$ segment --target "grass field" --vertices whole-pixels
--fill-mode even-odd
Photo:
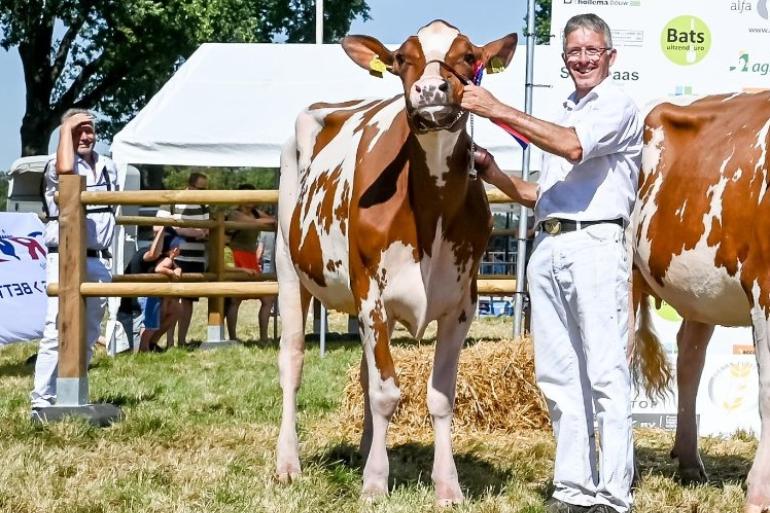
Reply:
[[[109,428],[96,428],[75,420],[34,427],[28,420],[32,369],[23,362],[36,351],[34,344],[19,344],[0,350],[0,511],[13,513],[178,512],[410,512],[434,510],[430,475],[433,451],[430,440],[422,439],[390,448],[392,496],[372,505],[358,500],[362,469],[355,440],[345,439],[330,428],[338,417],[346,370],[361,359],[358,343],[331,342],[326,358],[319,358],[318,343],[309,343],[299,401],[299,426],[304,477],[289,487],[273,481],[274,449],[280,413],[280,396],[276,368],[277,348],[272,343],[212,351],[174,349],[163,354],[121,355],[113,360],[100,351],[90,372],[91,400],[120,404],[127,418]],[[455,439],[456,462],[467,502],[453,509],[460,512],[541,512],[549,491],[553,449],[550,432],[521,432],[468,435]],[[694,512],[741,512],[745,480],[757,442],[750,436],[739,434],[729,439],[703,438],[704,461],[712,479],[707,485],[684,487],[676,483],[675,463],[667,456],[673,440],[672,432],[642,431],[635,433],[643,480],[636,492],[636,513]],[[510,322],[496,319],[474,320],[473,337],[508,337]],[[243,303],[242,337],[255,338],[255,301]],[[203,338],[203,301],[193,323],[192,338]],[[332,315],[331,330],[342,331],[343,317]]]

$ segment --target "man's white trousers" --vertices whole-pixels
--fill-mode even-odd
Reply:
[[[621,512],[627,511],[631,503],[630,486],[633,474],[633,452],[629,369],[627,364],[629,275],[630,267],[622,228],[616,224],[604,223],[557,235],[539,234],[527,269],[532,308],[531,326],[534,343],[537,381],[547,400],[557,445],[554,474],[554,498],[576,505],[606,504]],[[598,432],[598,455],[594,424],[595,419]]]
[[[59,301],[57,296],[48,297],[47,310],[43,338],[40,340],[34,375],[34,388],[31,394],[32,407],[45,407],[55,404],[59,351],[59,336],[57,323],[59,307]],[[89,297],[86,301],[86,324],[87,362],[90,362],[94,346],[100,334],[101,323],[107,303],[107,298],[101,297]],[[107,261],[99,258],[86,258],[87,280],[93,282],[111,282],[111,272]],[[47,279],[48,283],[58,282],[59,274],[59,253],[49,253],[47,257]]]

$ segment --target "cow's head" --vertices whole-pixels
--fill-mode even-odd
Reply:
[[[500,71],[510,63],[516,48],[517,34],[511,34],[480,47],[473,45],[468,38],[451,25],[441,20],[436,20],[421,28],[415,36],[410,36],[396,51],[390,51],[376,39],[368,36],[353,35],[343,38],[342,47],[355,63],[373,73],[380,74],[386,70],[400,77],[404,88],[407,112],[413,130],[420,132],[453,128],[463,116],[464,112],[460,109],[464,80],[472,82],[476,63],[481,63],[490,71]]]

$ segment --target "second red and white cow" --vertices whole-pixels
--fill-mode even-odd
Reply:
[[[762,423],[759,446],[748,478],[746,513],[759,513],[770,506],[770,197],[767,193],[770,167],[770,92],[706,97],[687,106],[659,105],[647,115],[640,186],[634,216],[635,263],[653,293],[675,307],[685,320],[679,330],[677,374],[679,391],[678,425],[672,455],[678,457],[682,477],[686,480],[706,480],[705,470],[699,456],[695,408],[697,391],[704,364],[706,348],[715,325],[753,327],[759,374],[759,406]]]
[[[460,109],[463,81],[471,79],[477,62],[507,65],[515,52],[517,37],[512,34],[479,48],[447,22],[433,21],[393,52],[369,36],[347,36],[341,45],[355,63],[375,73],[386,70],[402,79],[404,94],[381,100],[312,105],[297,118],[295,139],[286,146],[282,156],[276,253],[280,309],[283,321],[279,360],[283,413],[277,449],[277,474],[285,482],[300,473],[296,427],[296,393],[300,383],[304,348],[304,320],[311,295],[321,300],[327,308],[358,315],[363,351],[361,374],[366,416],[361,446],[366,462],[363,474],[363,495],[370,497],[387,494],[389,467],[386,449],[386,432],[400,396],[397,374],[388,343],[396,321],[401,323],[418,339],[431,321],[438,321],[437,341],[432,374],[428,382],[427,403],[435,425],[435,455],[432,475],[439,504],[450,504],[463,500],[452,452],[451,427],[459,353],[475,312],[477,268],[491,230],[491,218],[483,184],[468,177],[471,141],[464,128],[468,115]]]

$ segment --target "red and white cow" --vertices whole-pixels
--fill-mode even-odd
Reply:
[[[753,325],[759,372],[759,405],[762,424],[759,446],[748,479],[746,512],[757,513],[770,506],[770,197],[767,193],[770,163],[770,92],[706,97],[687,106],[659,105],[647,115],[640,185],[634,216],[635,263],[653,293],[674,306],[684,319],[678,335],[678,357],[679,415],[673,456],[678,457],[682,479],[705,481],[705,471],[698,453],[695,401],[709,339],[716,324],[728,326]]]
[[[300,383],[304,346],[304,322],[310,295],[320,299],[327,308],[358,315],[363,351],[361,370],[366,415],[361,447],[366,461],[363,473],[363,495],[370,497],[387,494],[389,467],[386,450],[386,430],[400,397],[398,379],[388,343],[395,323],[400,322],[418,339],[432,320],[439,322],[433,371],[428,384],[427,401],[435,429],[435,460],[432,474],[439,504],[457,503],[463,499],[452,454],[451,428],[458,358],[476,308],[476,272],[491,229],[491,217],[483,185],[468,176],[471,140],[464,129],[468,115],[460,109],[463,81],[471,78],[477,61],[508,65],[514,53],[518,37],[512,34],[479,48],[447,22],[437,20],[423,27],[393,52],[369,36],[346,36],[341,45],[355,63],[374,72],[387,70],[402,79],[404,94],[381,100],[312,105],[297,118],[295,139],[286,146],[282,156],[276,253],[280,306],[283,322],[279,360],[283,413],[277,449],[277,474],[285,482],[300,473],[296,428],[296,393]]]

